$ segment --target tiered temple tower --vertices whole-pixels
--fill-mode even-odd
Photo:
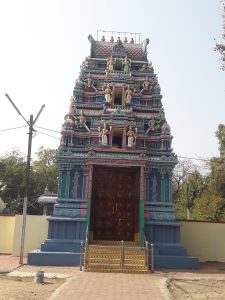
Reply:
[[[152,64],[147,57],[147,47],[150,41],[146,39],[143,43],[137,42],[132,38],[128,41],[127,37],[107,40],[102,36],[101,40],[95,40],[90,34],[88,38],[91,46],[90,56],[86,57],[83,63],[70,100],[69,110],[64,119],[61,132],[61,140],[57,155],[57,159],[59,170],[59,187],[57,203],[54,208],[53,216],[49,217],[49,226],[48,239],[41,245],[41,251],[33,251],[29,253],[28,260],[29,264],[46,265],[75,265],[79,263],[80,242],[87,236],[90,244],[99,241],[131,241],[138,245],[143,245],[145,239],[155,244],[155,260],[156,266],[165,267],[193,267],[197,266],[197,260],[186,255],[185,251],[180,244],[180,226],[175,217],[175,213],[172,203],[172,171],[177,162],[177,157],[173,152],[171,146],[172,139],[170,127],[167,123],[163,106],[160,86]]]

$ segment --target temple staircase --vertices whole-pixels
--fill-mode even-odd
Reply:
[[[82,260],[81,264],[81,268],[85,271],[92,272],[113,272],[136,273],[148,273],[152,269],[149,263],[149,254],[146,247],[141,247],[137,245],[133,242],[115,241],[97,241],[92,244],[83,245],[83,249],[81,255]]]

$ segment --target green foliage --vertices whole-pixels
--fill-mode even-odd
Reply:
[[[217,43],[215,49],[215,51],[219,52],[221,56],[221,62],[222,60],[221,69],[224,70],[225,70],[225,44],[223,43]],[[223,0],[223,30],[222,39],[225,40],[225,3]]]
[[[225,125],[220,124],[216,133],[218,140],[220,153],[220,157],[213,157],[210,161],[208,166],[210,171],[207,175],[203,175],[196,170],[184,175],[179,187],[179,192],[175,201],[175,207],[177,210],[177,218],[182,219],[190,218],[196,220],[219,221],[225,221]]]
[[[195,205],[196,199],[200,196],[204,189],[204,177],[196,170],[187,175],[182,182],[180,189],[179,196],[176,201],[175,203],[175,207],[177,210],[177,217],[180,219],[189,219],[191,216],[191,212],[193,208]]]
[[[225,125],[221,124],[220,123],[216,132],[216,136],[218,139],[219,146],[220,156],[224,156],[225,154]]]
[[[23,154],[19,150],[15,149],[14,150],[6,154],[0,158],[0,187],[5,186],[5,188],[0,190],[2,199],[7,203],[11,213],[22,213],[23,207],[24,184],[25,180],[26,170],[26,160]],[[41,213],[41,207],[37,202],[37,198],[43,193],[47,183],[49,191],[53,192],[57,192],[57,168],[55,160],[55,150],[41,147],[36,154],[37,154],[37,158],[31,163],[30,182],[28,192],[28,208],[27,210],[29,214],[37,214]]]

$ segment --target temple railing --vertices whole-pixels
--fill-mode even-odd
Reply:
[[[153,243],[149,244],[148,240],[147,242],[145,235],[144,237],[145,249],[145,264],[148,272],[154,272],[154,245]]]
[[[85,241],[81,241],[80,252],[80,271],[85,270],[87,266],[88,260],[88,256],[89,240],[89,227],[87,224],[86,232],[86,236]]]

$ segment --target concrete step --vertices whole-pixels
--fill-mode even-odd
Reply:
[[[168,268],[175,269],[194,269],[198,268],[198,259],[194,257],[189,256],[185,256],[167,255],[155,255],[154,258],[154,264],[155,268],[165,268],[170,269]]]

